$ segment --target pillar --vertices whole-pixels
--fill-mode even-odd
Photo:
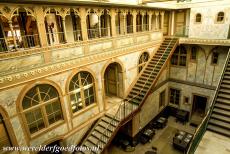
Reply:
[[[151,24],[152,18],[152,12],[149,12],[148,15],[149,15],[149,19],[148,23],[149,25],[148,26],[148,30],[151,31],[152,29],[152,22]]]
[[[134,10],[132,11],[133,21],[133,33],[136,33],[136,20],[137,14],[136,10]]]
[[[156,24],[155,27],[156,30],[159,30],[159,12],[157,10],[155,13],[155,21],[156,19],[155,24]]]
[[[99,35],[98,33],[99,37],[101,37],[101,22],[100,17],[101,19],[101,14],[97,14],[98,16],[98,25]]]
[[[144,18],[145,14],[143,12],[141,15],[141,31],[144,31],[145,27],[144,29]]]
[[[160,13],[161,17],[161,28],[160,26],[162,33],[164,29],[164,11],[163,11]]]
[[[81,25],[82,37],[83,42],[84,41],[88,40],[88,34],[86,20],[87,13],[85,9],[86,8],[82,8],[82,6],[79,10],[80,14],[79,12],[79,15],[81,19],[80,22],[81,20]]]
[[[124,13],[123,14],[123,21],[124,25],[123,23],[124,28],[123,26],[124,32],[124,34],[127,34],[127,29],[126,16],[128,14]]]
[[[174,35],[175,23],[175,11],[172,11],[171,20],[171,35]]]
[[[117,35],[116,32],[116,25],[115,21],[117,20],[115,20],[116,14],[115,9],[111,9],[110,11],[111,15],[110,13],[111,17],[111,29],[112,35],[113,37]]]
[[[65,22],[65,17],[61,17],[63,29],[63,34],[64,42],[67,42],[67,36]]]
[[[45,19],[43,9],[41,6],[35,6],[34,10],[36,17],[38,32],[39,35],[39,39],[41,47],[48,46],[47,36],[46,32],[45,23]]]

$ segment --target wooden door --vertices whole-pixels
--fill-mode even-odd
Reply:
[[[175,27],[175,34],[178,35],[183,35],[185,32],[185,11],[179,10],[181,11],[177,11],[176,14],[176,19],[175,22],[176,20]]]
[[[107,94],[109,95],[113,95],[117,96],[118,92],[118,76],[117,78],[118,74],[118,70],[116,66],[116,65],[111,64],[107,69],[106,74],[106,81],[107,85],[106,83]]]

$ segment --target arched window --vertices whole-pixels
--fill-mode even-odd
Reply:
[[[82,71],[78,73],[71,79],[69,86],[69,90],[70,100],[72,108],[72,112],[74,113],[91,104],[95,103],[96,99],[95,98],[95,93],[94,80],[92,76],[89,72],[83,71]]]
[[[141,54],[138,65],[138,72],[142,72],[141,71],[145,65],[149,58],[149,56],[148,52],[145,52]]]
[[[59,120],[63,120],[63,117],[61,105],[58,92],[57,91],[53,86],[46,84],[39,84],[41,85],[37,85],[29,90],[24,97],[22,103],[23,113],[25,117],[27,124],[29,130],[31,134],[48,127],[52,124],[58,122]]]
[[[171,64],[173,65],[182,66],[186,66],[187,52],[184,46],[178,46],[174,52],[171,59]]]
[[[202,17],[200,13],[196,14],[196,23],[201,23]]]
[[[219,12],[217,16],[217,22],[222,22],[224,19],[224,12]]]

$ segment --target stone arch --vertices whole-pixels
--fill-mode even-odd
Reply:
[[[12,124],[11,124],[9,116],[5,109],[0,105],[0,115],[2,116],[4,124],[5,124],[6,130],[6,131],[8,134],[9,139],[13,147],[14,146],[18,146],[18,145],[15,134],[13,130]]]

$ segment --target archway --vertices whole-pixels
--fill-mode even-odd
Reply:
[[[104,75],[105,94],[106,96],[110,96],[123,97],[123,75],[122,68],[120,64],[116,62],[109,64],[106,69]]]

